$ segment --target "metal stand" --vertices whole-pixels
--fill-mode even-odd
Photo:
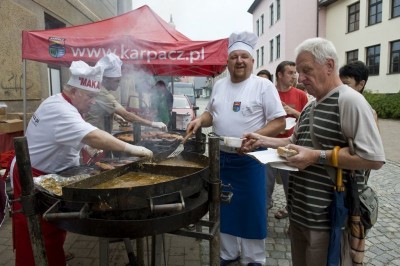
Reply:
[[[221,192],[220,169],[219,142],[219,137],[209,137],[209,154],[210,166],[209,189],[209,221],[201,220],[196,224],[196,228],[204,226],[209,228],[209,233],[204,233],[200,231],[202,230],[190,231],[182,229],[170,233],[173,234],[200,239],[209,240],[210,242],[209,248],[210,260],[210,266],[220,266],[220,238],[219,234],[220,222],[220,212]]]
[[[37,200],[34,192],[34,188],[31,165],[26,137],[16,137],[14,140],[14,146],[19,174],[19,178],[22,192],[20,199],[15,199],[16,201],[20,201],[22,205],[22,210],[27,219],[30,238],[31,242],[35,265],[42,265],[47,266],[48,264],[45,246],[40,224],[40,219],[39,212],[36,207],[36,202]]]
[[[119,239],[99,238],[99,265],[102,266],[108,266],[109,258],[109,244],[113,242],[125,241],[124,242],[130,266],[137,266],[137,259],[135,255],[131,241],[129,238]]]

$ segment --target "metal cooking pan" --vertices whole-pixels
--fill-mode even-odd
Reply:
[[[82,203],[58,202],[51,207],[47,206],[47,210],[44,214],[45,219],[50,215],[54,215],[59,218],[54,218],[49,221],[58,227],[70,232],[86,235],[110,238],[138,238],[157,234],[168,233],[198,222],[208,211],[208,192],[204,189],[192,197],[185,198],[185,208],[181,211],[170,213],[152,214],[146,209],[142,209],[126,211],[106,212],[87,211],[86,204]],[[79,213],[81,217],[69,218],[65,218],[72,213]]]
[[[121,210],[127,210],[148,207],[150,198],[166,195],[166,199],[170,195],[176,192],[180,192],[184,198],[188,197],[198,192],[205,187],[209,172],[209,162],[206,156],[194,153],[187,153],[183,152],[181,155],[183,161],[193,162],[200,164],[202,168],[155,164],[144,164],[135,162],[124,166],[95,175],[83,180],[61,188],[63,193],[62,199],[66,201],[90,203],[94,207],[104,211]],[[175,176],[176,179],[166,182],[143,186],[126,188],[95,189],[94,186],[132,171]]]

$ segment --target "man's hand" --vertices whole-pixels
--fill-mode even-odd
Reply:
[[[145,147],[132,145],[128,143],[126,143],[125,147],[124,152],[131,154],[135,156],[145,157],[151,159],[153,156],[153,152]]]
[[[163,131],[167,131],[167,126],[162,122],[152,122],[151,127],[156,128],[157,128]]]

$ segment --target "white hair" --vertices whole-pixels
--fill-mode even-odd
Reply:
[[[318,37],[316,38],[311,38],[304,41],[296,47],[295,52],[296,59],[298,55],[303,52],[308,52],[312,54],[316,62],[321,65],[325,63],[327,59],[333,59],[335,64],[335,69],[338,73],[339,65],[338,58],[336,49],[332,42],[328,40],[323,38]]]

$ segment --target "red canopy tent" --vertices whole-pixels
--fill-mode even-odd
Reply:
[[[222,73],[226,66],[227,56],[227,39],[223,39],[211,41],[192,41],[162,19],[146,5],[116,17],[88,24],[58,29],[31,31],[22,31],[22,58],[57,65],[69,66],[72,61],[82,60],[90,64],[94,64],[107,53],[112,52],[120,56],[125,65],[131,65],[154,75],[175,76],[214,76]]]

